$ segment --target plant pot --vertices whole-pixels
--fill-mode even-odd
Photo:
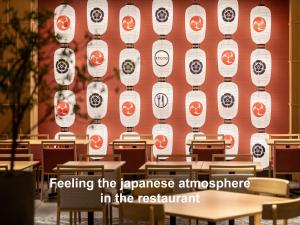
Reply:
[[[4,225],[34,225],[34,197],[35,193],[34,184],[34,176],[32,172],[15,172],[11,173],[5,172],[0,172],[0,197],[1,201],[0,208],[0,223]]]

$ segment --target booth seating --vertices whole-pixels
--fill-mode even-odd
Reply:
[[[193,140],[190,147],[191,149],[191,154],[195,154],[198,155],[198,160],[201,161],[212,161],[213,159],[212,155],[213,156],[215,154],[225,154],[225,141],[223,140],[209,140],[201,141]]]

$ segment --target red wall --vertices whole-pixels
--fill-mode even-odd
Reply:
[[[272,96],[272,108],[271,123],[265,132],[272,133],[287,133],[289,125],[289,67],[288,63],[289,35],[288,25],[289,13],[289,2],[278,0],[264,0],[265,5],[270,8],[272,15],[272,30],[271,39],[265,47],[272,53],[272,76],[270,84],[265,88]],[[185,80],[184,63],[185,52],[192,47],[186,39],[184,25],[185,9],[195,1],[189,0],[173,0],[174,8],[174,19],[172,32],[166,38],[173,43],[174,53],[173,71],[167,81],[173,85],[174,95],[173,112],[171,118],[166,121],[173,126],[174,138],[173,152],[184,153],[184,141],[186,134],[192,130],[186,123],[184,102],[186,93],[192,89]],[[250,136],[257,130],[251,125],[250,114],[250,96],[257,88],[251,83],[250,70],[250,54],[257,47],[250,38],[250,10],[258,4],[258,0],[239,0],[239,20],[238,31],[232,36],[239,46],[239,65],[237,73],[232,80],[238,85],[240,98],[238,114],[232,121],[239,127],[240,143],[239,152],[249,152]],[[152,70],[152,43],[159,38],[154,32],[152,27],[151,8],[152,1],[148,0],[132,1],[141,11],[141,27],[140,38],[134,47],[141,52],[141,78],[135,89],[141,95],[141,114],[140,121],[135,130],[142,133],[151,133],[152,127],[157,121],[152,114],[151,97],[152,86],[157,80]],[[205,82],[200,89],[205,92],[207,97],[207,114],[206,121],[201,131],[209,133],[216,133],[218,126],[224,122],[219,115],[217,107],[217,87],[224,79],[218,74],[217,61],[217,43],[223,39],[223,35],[219,32],[217,22],[217,0],[199,0],[198,2],[205,8],[207,16],[207,26],[206,37],[201,46],[207,56],[207,69]],[[129,1],[121,0],[109,0],[109,15],[108,28],[102,39],[107,42],[109,51],[108,71],[106,77],[113,73],[113,69],[118,67],[119,53],[126,45],[121,41],[119,31],[119,10]],[[125,129],[121,124],[119,117],[118,103],[120,94],[125,88],[120,81],[115,79],[107,82],[109,89],[109,95],[108,112],[102,123],[108,127],[110,141],[118,137]],[[75,40],[82,45],[76,56],[76,65],[86,65],[86,50],[84,37],[88,32],[86,18],[86,1],[73,1],[69,3],[76,11],[76,27]],[[54,121],[49,119],[39,125],[39,133],[49,133],[52,138],[59,129]],[[82,119],[77,116],[75,123],[69,130],[78,134],[85,133],[87,125],[92,121],[88,119]],[[44,1],[39,0],[39,10],[47,10],[52,11],[62,2],[58,0]],[[76,94],[77,101],[80,105],[82,114],[86,112],[85,91]],[[54,81],[53,66],[53,48],[48,47],[51,54],[49,60],[50,69],[48,79]],[[45,114],[45,105],[39,104],[39,117]],[[119,93],[114,92],[116,87],[120,88]],[[53,27],[53,20],[50,25]]]

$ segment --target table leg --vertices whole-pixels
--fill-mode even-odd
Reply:
[[[228,223],[230,225],[234,225],[235,224],[235,220],[233,219],[234,220],[229,220]]]
[[[259,214],[257,214],[253,216],[249,216],[249,225],[260,225],[261,223],[261,215]]]
[[[208,222],[208,225],[216,225],[216,222]]]
[[[88,225],[94,225],[94,212],[88,212]]]
[[[176,217],[174,216],[170,216],[170,225],[176,225]]]

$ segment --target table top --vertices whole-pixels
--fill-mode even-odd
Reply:
[[[134,142],[145,141],[146,143],[146,145],[151,145],[151,146],[155,144],[156,140],[152,139],[124,139],[126,140],[122,139],[116,139],[112,141],[126,142],[127,141]],[[113,142],[110,142],[109,145],[113,145]]]
[[[203,162],[204,161],[194,161],[190,162],[182,161],[149,161],[147,162],[138,169],[143,170],[145,170],[146,165],[165,165],[169,166],[186,165],[191,165],[193,171],[197,171],[201,170]]]
[[[195,139],[197,140],[193,139],[188,139],[186,143],[186,145],[191,145],[192,143],[192,141],[202,142],[213,141],[224,141],[224,139],[217,140],[205,139]],[[225,145],[231,145],[231,142],[227,140],[225,140]]]
[[[14,164],[14,170],[16,170],[21,171],[26,169],[29,168],[33,167],[39,164],[41,162],[37,161],[15,161]],[[0,165],[7,165],[9,170],[10,168],[10,161],[0,161]]]
[[[59,141],[57,142],[62,141],[75,141],[75,144],[81,144],[85,145],[89,143],[89,140],[87,139],[75,139],[71,140],[73,139],[67,140],[68,139],[64,140],[50,139],[23,139],[21,140],[16,140],[18,141],[25,142],[29,142],[30,145],[41,145],[43,141]],[[13,141],[9,139],[7,140],[0,140],[5,142],[9,142]]]
[[[65,163],[62,165],[75,166],[99,166],[103,165],[104,167],[104,171],[114,171],[118,169],[123,165],[125,164],[125,161],[69,161]],[[58,169],[56,168],[52,169],[56,171]]]
[[[270,202],[280,202],[288,200],[285,198],[248,194],[220,191],[208,190],[206,191],[194,192],[182,194],[179,195],[185,195],[192,196],[199,195],[200,203],[165,203],[165,212],[167,215],[206,220],[207,221],[218,221],[238,218],[246,216],[251,216],[261,214],[262,210],[262,204]]]
[[[263,168],[260,162],[256,162],[242,161],[204,161],[202,165],[201,171],[209,172],[209,166],[212,165],[217,165],[234,166],[252,165],[254,165],[256,166],[256,171],[259,172],[263,171]]]
[[[282,142],[287,141],[295,141],[299,142],[300,140],[298,139],[266,139],[267,144],[270,145],[274,145],[274,142],[277,141],[284,141]]]

